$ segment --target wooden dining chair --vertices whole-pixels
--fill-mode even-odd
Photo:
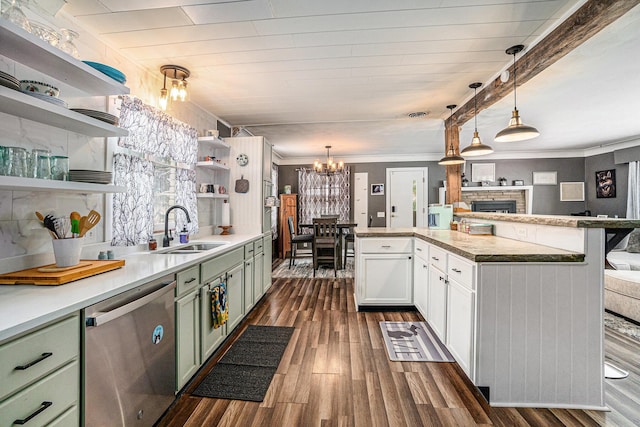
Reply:
[[[339,233],[337,225],[337,218],[313,218],[313,225],[314,230],[313,239],[313,264],[314,269],[313,274],[314,278],[317,270],[320,264],[332,264],[334,269],[334,277],[337,277],[337,270],[340,256],[339,249]]]
[[[298,235],[296,232],[293,221],[293,217],[289,216],[287,219],[289,229],[290,239],[290,250],[289,269],[291,269],[292,265],[295,265],[295,261],[297,249],[298,244],[313,243],[313,235],[309,234],[302,234]]]

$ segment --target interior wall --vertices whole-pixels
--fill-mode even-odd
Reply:
[[[615,164],[614,152],[595,156],[591,156],[584,159],[585,167],[585,181],[586,205],[587,209],[591,210],[592,215],[607,215],[611,217],[617,216],[621,218],[626,217],[626,207],[628,188],[628,163]],[[615,177],[616,197],[608,198],[597,198],[596,193],[596,171],[615,170]]]

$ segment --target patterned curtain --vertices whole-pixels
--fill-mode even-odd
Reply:
[[[125,154],[114,154],[115,165],[114,170],[114,184],[127,187],[125,193],[115,193],[113,197],[113,229],[112,246],[132,246],[142,242],[146,242],[153,232],[153,204],[154,170],[153,162]]]
[[[134,245],[146,242],[153,231],[154,164],[150,161],[142,158],[162,159],[162,168],[175,168],[175,187],[169,184],[168,188],[175,188],[175,203],[183,206],[187,209],[192,220],[190,224],[186,224],[186,217],[181,212],[176,214],[178,219],[176,226],[179,231],[185,224],[190,233],[196,233],[198,229],[198,218],[195,183],[196,174],[193,168],[197,160],[197,130],[177,120],[154,107],[145,104],[139,99],[123,95],[119,121],[121,127],[129,131],[129,136],[119,138],[118,145],[139,153],[140,157],[122,154],[114,154],[114,180],[127,187],[127,192],[114,198],[114,217],[112,245]],[[130,228],[128,220],[136,225],[135,229]],[[150,178],[145,174],[150,171]],[[164,210],[170,206],[163,206]],[[167,165],[164,159],[168,159]]]
[[[332,174],[326,175],[319,174],[312,169],[303,168],[299,170],[298,176],[299,210],[299,223],[311,223],[313,218],[323,215],[338,215],[338,221],[348,221],[350,218],[350,168],[346,165],[344,171]]]
[[[626,217],[629,219],[640,219],[640,162],[634,161],[629,162],[628,183],[628,191]]]

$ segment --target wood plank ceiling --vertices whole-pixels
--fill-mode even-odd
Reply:
[[[254,133],[267,136],[280,154],[293,162],[323,155],[325,144],[331,143],[334,156],[384,156],[434,158],[441,156],[447,103],[464,104],[474,93],[467,87],[472,81],[491,82],[512,60],[503,51],[513,44],[533,45],[585,1],[571,0],[497,0],[492,2],[477,0],[363,0],[359,1],[265,0],[209,1],[185,0],[69,0],[62,10],[100,38],[146,68],[159,74],[159,65],[172,63],[190,68],[191,100],[231,124],[246,127]],[[507,123],[512,105],[491,108],[479,129],[487,143]],[[532,125],[538,114],[527,108],[527,93],[522,99],[521,113]],[[427,119],[406,119],[407,112],[428,111]],[[635,28],[619,45],[626,46],[640,36]],[[471,129],[463,129],[461,141],[471,140]],[[549,149],[555,149],[557,140],[552,138],[546,143]],[[587,148],[577,142],[567,148]],[[635,12],[630,19],[638,20]]]

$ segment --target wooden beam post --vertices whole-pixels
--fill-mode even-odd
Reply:
[[[461,201],[461,165],[451,165],[446,167],[446,179],[447,183],[446,188],[446,198],[445,202],[448,204]],[[452,143],[455,151],[459,154],[459,141],[460,129],[457,125],[451,126],[447,126],[447,122],[445,122],[445,153],[447,153]]]
[[[640,0],[589,0],[573,14],[550,33],[542,40],[517,59],[517,86],[521,86],[614,21],[639,4]],[[513,81],[502,83],[499,76],[494,81],[486,85],[482,90],[477,93],[477,111],[479,112],[491,106],[510,93],[513,89]],[[474,117],[474,102],[471,100],[458,109],[454,118],[457,125],[461,126]],[[513,65],[508,70],[513,76]],[[509,119],[505,117],[505,124]]]

